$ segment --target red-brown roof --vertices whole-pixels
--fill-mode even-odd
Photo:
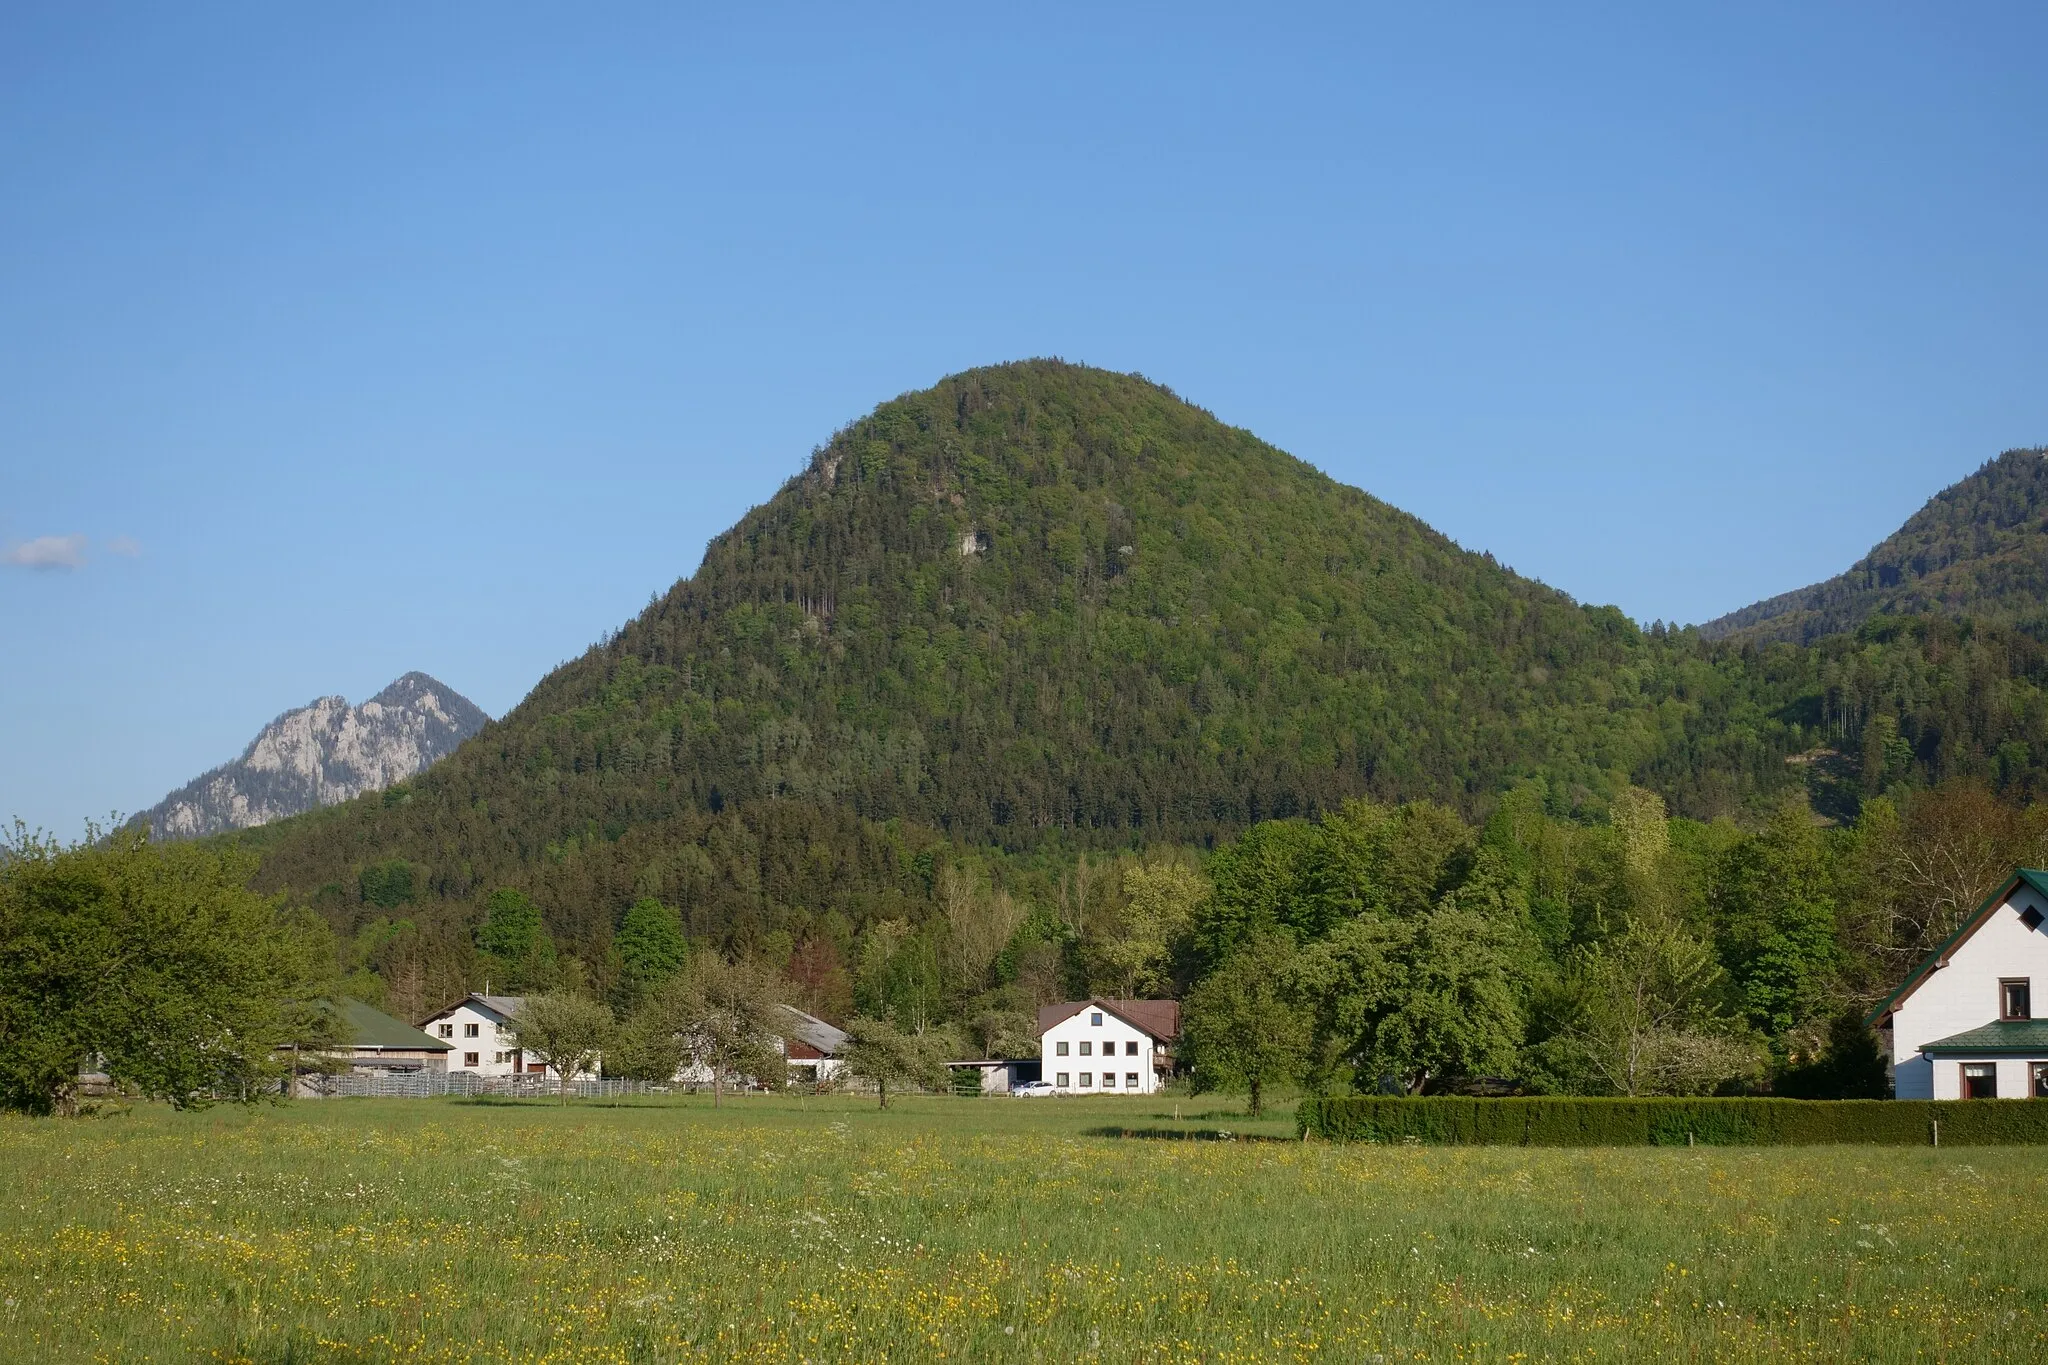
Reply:
[[[1163,1041],[1172,1041],[1178,1037],[1180,1020],[1180,1002],[1173,1000],[1112,1000],[1098,997],[1087,1000],[1039,1006],[1038,1012],[1038,1031],[1042,1034],[1057,1024],[1088,1008],[1103,1008]]]

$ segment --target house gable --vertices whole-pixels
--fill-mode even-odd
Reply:
[[[1890,1058],[1895,1095],[1909,1099],[1953,1099],[1988,1093],[2007,1097],[2043,1093],[2041,1070],[2048,1065],[2048,1033],[2035,1011],[2048,993],[2048,875],[2029,871],[2015,873],[1949,937],[1871,1017],[1880,1024]]]
[[[1941,968],[1947,966],[1958,950],[1981,930],[2022,886],[2033,890],[2044,903],[2048,903],[2048,871],[2021,868],[2017,870],[1968,916],[1953,934],[1914,968],[1905,979],[1865,1020],[1866,1027],[1887,1027],[1892,1015]]]

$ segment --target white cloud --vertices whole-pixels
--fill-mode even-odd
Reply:
[[[0,562],[40,570],[77,569],[85,563],[86,536],[74,534],[63,536],[44,536],[10,545],[0,555]]]
[[[106,549],[115,554],[132,558],[139,557],[143,551],[140,543],[132,537],[121,535],[112,538],[106,542]]]

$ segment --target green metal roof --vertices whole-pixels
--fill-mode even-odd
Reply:
[[[1865,1018],[1866,1026],[1874,1027],[1913,989],[1938,966],[1943,964],[1952,950],[1974,933],[1988,913],[2007,898],[2022,883],[2048,899],[2048,871],[2020,868],[2000,883],[1997,889],[1968,916],[1951,936],[1917,965],[1891,994]]]
[[[449,1051],[452,1044],[433,1037],[355,999],[345,999],[339,1003],[342,1017],[352,1033],[354,1046],[387,1049],[426,1050]]]
[[[1953,1036],[1921,1045],[1920,1052],[1929,1053],[1992,1055],[2032,1055],[2048,1060],[2048,1019],[1993,1022]]]

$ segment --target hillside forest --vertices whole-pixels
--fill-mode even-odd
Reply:
[[[685,931],[687,912],[651,893],[631,902],[601,956],[557,943],[541,906],[509,887],[488,896],[468,939],[432,934],[411,918],[400,868],[368,869],[364,903],[344,944],[354,992],[415,1016],[472,982],[501,992],[572,988],[603,996],[624,1016],[697,953],[736,957],[770,971],[796,1005],[826,1018],[886,1017],[908,1033],[952,1025],[976,1053],[1030,1052],[1037,1004],[1085,996],[1189,995],[1247,973],[1298,1026],[1284,1070],[1318,1090],[1439,1090],[1484,1083],[1572,1093],[1869,1093],[1884,1082],[1859,1018],[2012,868],[2048,858],[2048,821],[1966,779],[1865,801],[1854,824],[1821,825],[1796,791],[1756,822],[1671,817],[1655,793],[1628,787],[1598,823],[1551,815],[1544,785],[1532,779],[1508,792],[1478,824],[1443,804],[1350,802],[1318,817],[1263,821],[1210,852],[1171,846],[1059,857],[977,854],[888,828],[865,829],[857,919],[842,896],[744,941]],[[802,830],[778,829],[758,844],[736,818],[712,841],[732,854],[745,844],[775,892],[802,896]]]
[[[328,924],[356,992],[416,1018],[466,989],[586,991],[628,1011],[662,961],[702,953],[764,966],[814,1013],[966,1029],[980,1050],[1012,1049],[1034,1003],[1081,994],[1174,991],[1225,1014],[1250,990],[1294,1021],[1277,1063],[1314,1086],[1422,1089],[1480,1083],[1628,1093],[1806,1085],[1868,1040],[1834,1022],[1880,997],[1920,947],[2016,861],[2039,860],[2033,799],[2048,782],[2048,647],[2020,603],[2047,509],[2039,452],[2012,451],[1942,496],[1853,594],[1829,596],[1827,629],[1784,628],[1777,608],[1683,631],[1582,605],[1234,428],[1143,378],[1035,360],[969,372],[884,404],[835,435],[776,495],[710,544],[701,565],[432,770],[380,793],[229,838],[260,861],[252,886]]]

